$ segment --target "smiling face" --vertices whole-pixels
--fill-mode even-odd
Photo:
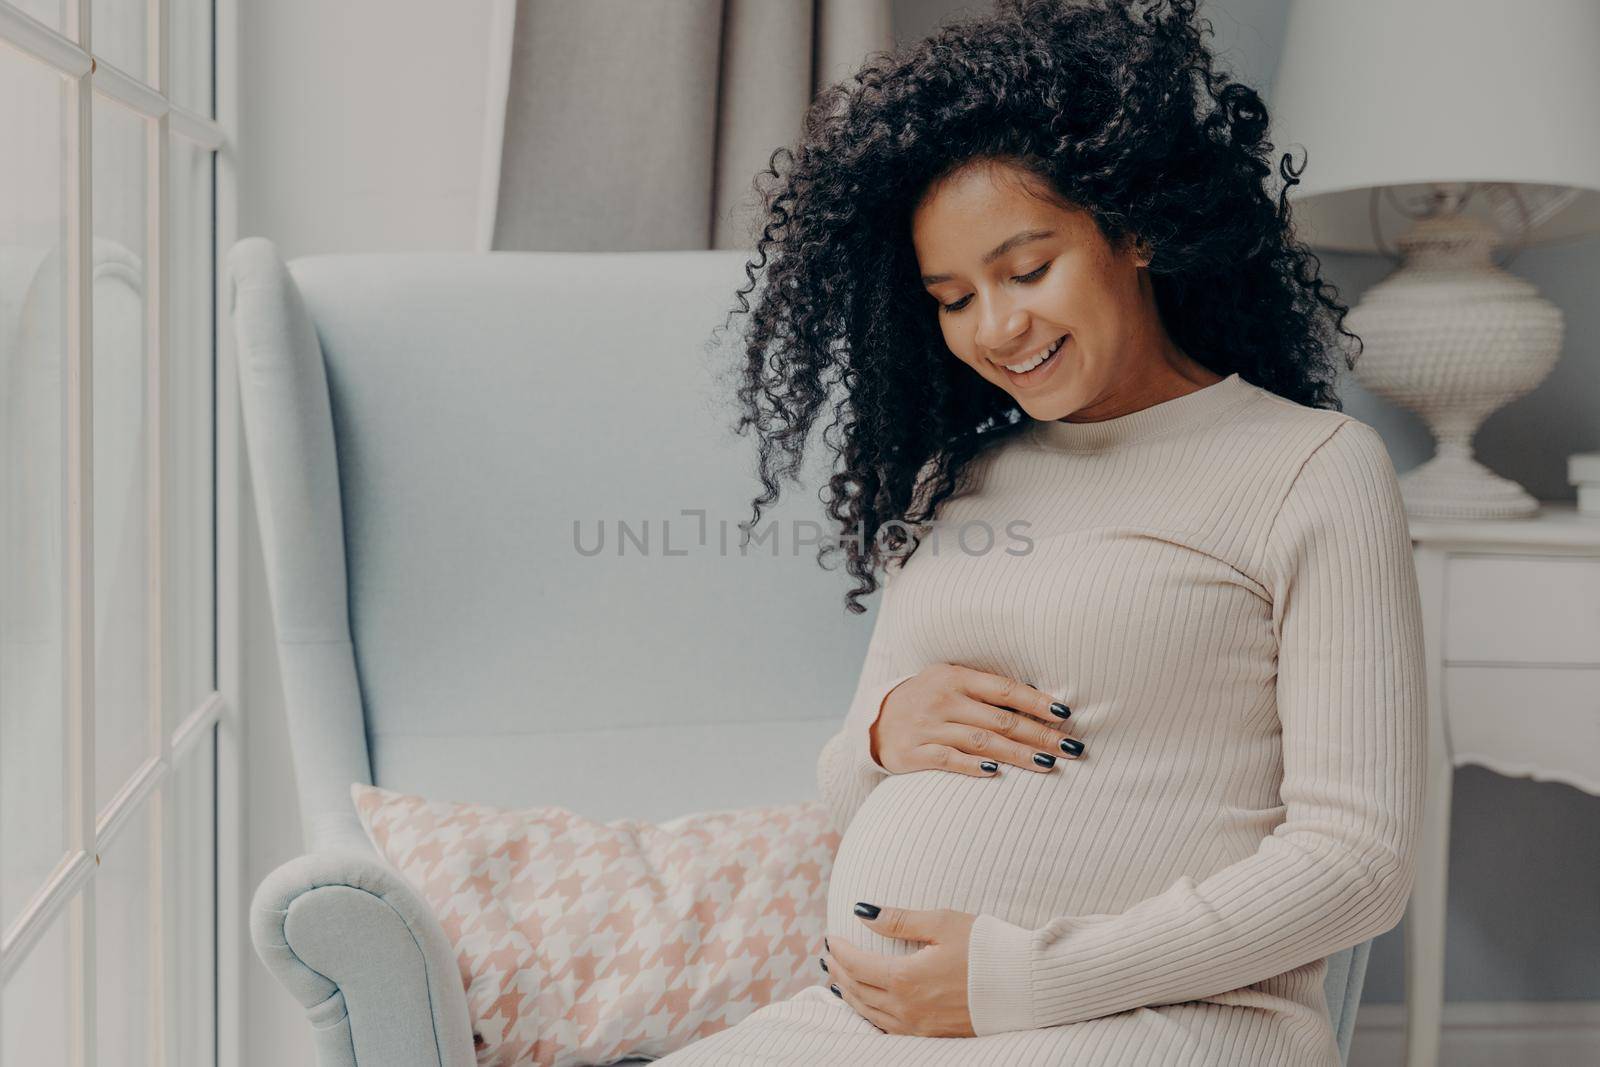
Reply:
[[[1147,272],[1148,257],[1138,247],[1113,248],[1087,211],[1051,202],[1038,178],[1010,164],[984,161],[963,168],[929,189],[912,215],[912,238],[925,290],[938,302],[934,308],[949,350],[991,383],[1007,391],[1031,418],[1091,421],[1108,418],[1190,391],[1189,382],[1208,384],[1218,378],[1175,347],[1160,320]]]

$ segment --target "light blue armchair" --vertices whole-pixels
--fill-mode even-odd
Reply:
[[[351,782],[502,806],[565,805],[594,818],[668,818],[689,812],[814,798],[814,760],[850,701],[874,616],[844,613],[845,575],[816,567],[822,458],[760,523],[778,536],[741,555],[739,530],[754,492],[753,441],[731,434],[732,356],[707,344],[745,280],[742,252],[411,254],[315,256],[284,265],[270,241],[253,237],[235,245],[227,259],[246,441],[264,551],[307,853],[277,868],[256,890],[250,932],[261,959],[307,1010],[321,1067],[473,1067],[472,1031],[453,949],[425,903],[370,847],[348,797]],[[1342,1051],[1347,1050],[1370,942],[1331,956],[1325,989]]]

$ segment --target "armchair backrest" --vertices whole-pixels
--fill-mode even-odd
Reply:
[[[599,819],[627,815],[663,819],[684,812],[814,797],[815,758],[852,696],[872,621],[844,610],[845,573],[816,565],[822,516],[816,466],[757,525],[769,538],[741,554],[739,528],[757,491],[754,439],[732,433],[740,319],[711,345],[745,278],[743,252],[700,252],[327,255],[281,264],[270,241],[248,239],[230,254],[245,421],[285,679],[309,838],[321,817],[349,811],[348,781],[361,778],[363,749],[376,784],[433,796],[511,805],[564,804]],[[306,776],[343,780],[322,789]]]

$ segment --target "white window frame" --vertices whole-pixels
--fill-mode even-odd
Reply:
[[[240,697],[239,534],[240,426],[237,410],[237,374],[226,328],[225,255],[237,231],[237,174],[232,132],[237,129],[236,0],[212,0],[214,121],[169,101],[168,0],[146,0],[146,81],[133,77],[94,54],[90,29],[91,0],[67,0],[61,33],[0,0],[0,47],[13,47],[65,77],[75,117],[63,132],[67,232],[65,565],[64,722],[68,759],[65,794],[68,836],[64,858],[0,938],[0,987],[15,974],[53,923],[65,916],[69,957],[68,1065],[92,1067],[101,1059],[95,1040],[95,873],[101,856],[135,818],[149,819],[150,857],[149,1065],[176,1063],[180,1041],[187,1059],[234,1067],[243,1063],[240,992],[245,954],[242,747]],[[147,723],[154,752],[98,813],[94,793],[95,751],[92,412],[92,110],[97,92],[146,120],[145,437],[147,497]],[[164,525],[170,506],[165,479],[170,464],[162,409],[165,347],[170,334],[169,153],[174,134],[214,153],[213,300],[215,642],[217,687],[169,733],[165,730],[163,660]],[[214,816],[215,974],[182,974],[170,966],[178,921],[163,886],[175,876],[178,820]],[[209,734],[215,738],[213,811],[179,811],[167,782]],[[212,1007],[191,1020],[195,1003]]]

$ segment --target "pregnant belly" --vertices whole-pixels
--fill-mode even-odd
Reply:
[[[1077,823],[1069,774],[1082,767],[1062,766],[1047,774],[1006,766],[996,778],[980,779],[945,771],[921,771],[887,777],[872,791],[843,834],[829,884],[828,932],[875,952],[915,951],[916,945],[875,935],[852,912],[857,900],[879,905],[924,909],[949,908],[974,913],[988,912],[1012,922],[1025,923],[1030,912],[1059,897],[1080,866],[1070,858]]]
[[[852,911],[857,900],[884,906],[986,913],[1032,929],[1055,915],[1119,911],[1167,887],[1183,873],[1202,878],[1213,868],[1248,854],[1270,828],[1267,822],[1241,833],[1238,819],[1218,820],[1216,799],[1205,799],[1215,786],[1215,774],[1172,774],[1173,764],[1153,761],[1135,777],[1109,767],[1064,761],[1046,774],[1005,765],[997,778],[982,779],[945,771],[921,771],[885,778],[871,793],[843,834],[831,874],[828,897],[828,933],[871,951],[893,955],[914,952],[919,945],[875,934]],[[1233,828],[1219,842],[1215,832],[1225,824]]]

